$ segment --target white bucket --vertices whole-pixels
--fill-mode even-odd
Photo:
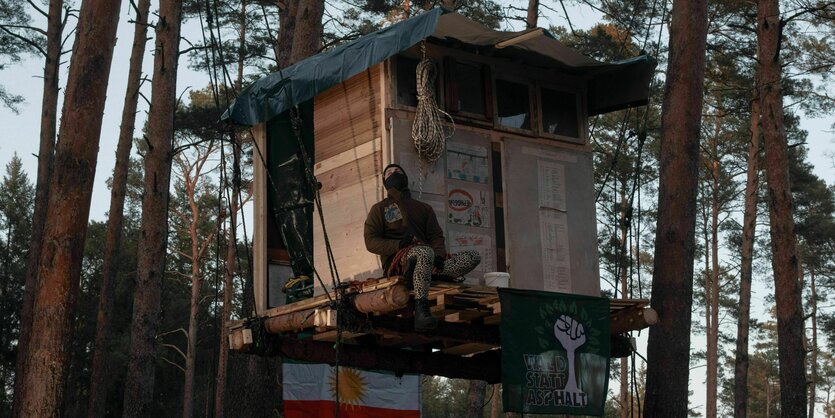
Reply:
[[[503,272],[490,272],[484,274],[484,280],[486,286],[495,287],[508,287],[510,277],[509,273]]]

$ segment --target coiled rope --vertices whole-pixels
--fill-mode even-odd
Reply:
[[[434,92],[435,80],[437,69],[434,62],[426,57],[425,40],[421,45],[422,58],[416,69],[417,105],[416,113],[411,133],[415,148],[420,159],[419,172],[420,191],[422,194],[423,176],[424,165],[428,166],[433,164],[443,155],[446,140],[452,137],[454,130],[454,122],[451,116],[440,108],[436,101]],[[444,124],[447,119],[449,124]]]

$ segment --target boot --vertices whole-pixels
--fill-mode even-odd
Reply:
[[[424,298],[424,299],[415,299],[415,309],[414,326],[416,331],[427,331],[434,330],[438,324],[438,320],[431,315],[429,300]]]

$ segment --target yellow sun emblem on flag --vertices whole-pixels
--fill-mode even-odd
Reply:
[[[339,403],[352,405],[359,405],[366,394],[366,382],[357,370],[345,367],[340,367],[337,373],[332,373],[330,377],[330,384],[331,394],[334,395],[338,392]]]

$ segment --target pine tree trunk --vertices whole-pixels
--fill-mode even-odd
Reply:
[[[232,186],[227,241],[227,249],[225,265],[223,301],[223,307],[221,319],[220,351],[218,359],[218,368],[216,380],[215,409],[215,418],[224,418],[225,408],[228,358],[229,352],[229,343],[227,337],[229,333],[227,323],[231,318],[233,280],[237,269],[237,237],[236,233],[240,196],[240,186],[241,182],[240,173],[240,159],[241,151],[237,141],[233,145],[233,173]]]
[[[285,68],[291,64],[291,56],[293,48],[297,5],[300,0],[283,0],[278,2],[279,14],[279,31],[276,39],[277,63],[277,67],[281,69]]]
[[[753,99],[751,103],[751,120],[750,124],[751,136],[748,147],[746,188],[745,189],[742,240],[741,251],[739,312],[735,358],[734,389],[734,418],[747,418],[748,380],[748,373],[749,363],[748,346],[750,322],[750,309],[754,242],[757,213],[757,200],[759,184],[760,115],[759,99],[755,89]]]
[[[764,166],[768,188],[768,201],[772,255],[772,265],[775,283],[778,341],[778,355],[780,367],[780,397],[781,413],[785,416],[799,417],[806,414],[806,354],[803,347],[804,325],[800,287],[797,280],[799,268],[792,210],[792,199],[789,183],[786,131],[785,132],[781,86],[780,31],[781,26],[778,0],[760,0],[758,4],[757,27],[759,68],[761,77],[760,94],[762,110],[762,125],[765,147],[765,159]]]
[[[150,6],[150,0],[139,0],[136,6],[136,12],[133,42],[128,75],[128,82],[122,116],[111,189],[111,197],[103,259],[102,275],[97,316],[97,326],[91,370],[88,418],[94,418],[104,416],[107,395],[111,380],[108,365],[109,346],[112,335],[112,316],[116,285],[114,281],[117,273],[116,258],[121,248],[121,239],[127,182],[139,94],[141,82],[142,67],[147,37],[147,25]]]
[[[240,197],[240,149],[238,136],[230,131],[229,135],[234,141],[232,145],[233,171],[232,189],[231,196],[227,248],[225,264],[223,302],[222,315],[220,321],[220,347],[216,379],[215,404],[215,418],[223,418],[225,411],[228,354],[229,354],[227,321],[231,320],[231,311],[233,279],[237,269],[237,238],[236,234],[238,205]],[[245,59],[245,47],[247,28],[247,22],[246,13],[247,1],[243,0],[241,4],[239,27],[238,64],[237,77],[235,83],[235,91],[239,92],[242,88]]]
[[[538,18],[539,0],[529,0],[528,5],[527,12],[526,25],[528,29],[536,28],[538,23]]]
[[[499,418],[499,414],[501,413],[500,407],[501,395],[501,384],[497,383],[492,385],[493,389],[491,401],[491,418]]]
[[[214,234],[210,234],[202,243],[197,229],[201,221],[201,212],[196,200],[196,195],[199,182],[204,173],[203,168],[214,149],[212,143],[206,148],[197,152],[192,162],[178,156],[176,160],[183,173],[186,196],[190,211],[188,219],[188,232],[191,244],[191,271],[190,276],[191,292],[187,346],[185,362],[183,401],[183,418],[192,418],[194,409],[194,384],[196,351],[198,330],[198,317],[202,280],[201,266],[208,247],[214,238]]]
[[[298,8],[296,11],[295,24],[292,47],[292,51],[290,55],[290,65],[319,52],[323,30],[322,20],[324,9],[324,0],[298,0]]]
[[[63,26],[62,22],[63,0],[51,0],[49,4],[46,38],[46,52],[43,75],[43,86],[38,166],[32,223],[32,229],[27,260],[27,270],[25,278],[23,303],[20,316],[20,333],[18,337],[17,358],[14,386],[13,416],[17,416],[20,410],[20,405],[22,378],[25,374],[24,356],[20,354],[28,351],[34,301],[38,283],[37,270],[42,245],[50,181],[52,173],[57,124],[57,107],[59,92],[59,74]]]
[[[689,371],[693,265],[695,245],[695,219],[700,127],[703,98],[707,20],[707,0],[673,0],[670,30],[670,49],[662,116],[662,136],[660,154],[659,202],[652,288],[652,305],[658,312],[661,321],[650,329],[647,349],[648,357],[645,409],[645,417],[685,417],[688,410]]]
[[[239,41],[237,58],[238,62],[236,81],[234,88],[236,93],[241,91],[243,87],[242,85],[244,73],[244,66],[246,55],[247,16],[247,7],[248,3],[246,0],[242,0],[240,6],[239,33]]]
[[[625,299],[629,297],[627,282],[626,254],[627,248],[626,241],[628,237],[628,225],[626,217],[628,208],[627,197],[627,177],[623,176],[619,180],[620,213],[618,227],[620,234],[619,254],[616,259],[618,264],[621,298]],[[619,397],[621,409],[620,414],[621,418],[628,418],[630,412],[629,397],[629,368],[626,358],[619,359],[620,367],[620,388]]]
[[[97,158],[108,79],[119,15],[120,1],[104,0],[87,0],[81,7],[63,107],[59,141],[56,145],[53,176],[51,177],[43,236],[43,244],[38,265],[38,283],[34,299],[32,319],[27,350],[21,353],[25,363],[20,390],[20,416],[55,417],[59,416],[64,394],[81,271],[82,258]]]
[[[161,0],[158,21],[156,27],[155,53],[151,108],[149,119],[148,149],[144,158],[144,169],[145,173],[140,240],[138,246],[137,282],[134,298],[130,356],[125,386],[123,417],[145,417],[151,414],[153,404],[156,355],[156,335],[159,328],[162,281],[164,276],[168,227],[168,209],[171,166],[172,162],[173,116],[175,111],[177,63],[179,47],[182,2],[175,0]]]
[[[711,262],[709,273],[710,296],[709,301],[710,307],[708,311],[710,315],[708,325],[706,385],[706,418],[715,418],[717,410],[718,364],[718,344],[719,326],[718,322],[720,269],[718,255],[719,213],[720,209],[719,198],[719,172],[718,139],[721,132],[721,120],[723,116],[721,104],[721,98],[717,98],[717,111],[714,134],[711,139],[711,152],[713,157],[710,166],[711,174],[710,241],[709,245]]]
[[[813,418],[815,414],[816,388],[816,384],[818,379],[817,372],[818,342],[817,344],[817,308],[816,277],[814,267],[809,268],[811,292],[811,309],[812,337],[810,353],[811,357],[809,363],[810,363],[809,390],[809,397],[808,418]]]
[[[465,417],[470,418],[479,418],[483,416],[482,410],[484,403],[485,391],[487,383],[479,380],[471,380],[469,384],[466,413],[465,412]]]
[[[193,258],[193,262],[191,282],[191,293],[189,317],[188,336],[185,364],[183,402],[183,418],[190,418],[193,416],[194,404],[194,384],[197,331],[198,326],[197,319],[200,295],[201,280],[199,276],[199,267],[197,259]],[[197,239],[194,235],[192,239]]]

